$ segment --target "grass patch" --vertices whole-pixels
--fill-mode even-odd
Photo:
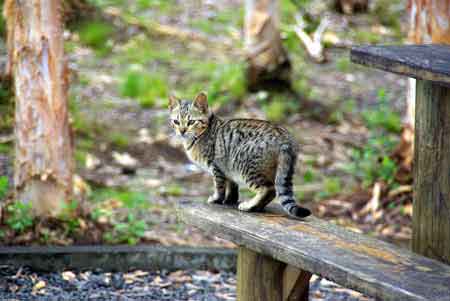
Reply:
[[[164,101],[168,94],[167,78],[166,78],[160,73],[148,73],[141,70],[129,70],[122,79],[120,85],[120,94],[125,97],[135,98],[143,108],[154,107],[156,104],[161,105],[166,101]]]
[[[103,56],[111,52],[112,48],[112,43],[109,42],[111,38],[115,33],[114,27],[110,24],[104,22],[98,21],[92,22],[85,22],[81,24],[77,29],[79,36],[80,40],[83,44],[88,46],[94,49],[98,55]]]
[[[352,64],[348,56],[342,56],[336,60],[336,69],[343,73],[350,73]]]

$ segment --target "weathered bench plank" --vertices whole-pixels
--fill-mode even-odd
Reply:
[[[400,46],[363,46],[353,47],[351,51],[351,60],[356,63],[415,78],[443,83],[450,84],[450,46],[446,45],[402,45]]]
[[[229,240],[262,254],[307,271],[318,274],[339,284],[383,300],[450,300],[450,267],[437,261],[417,255],[409,251],[375,239],[361,235],[313,217],[309,217],[303,221],[286,218],[277,204],[269,206],[266,213],[244,213],[232,208],[220,206],[186,202],[179,205],[177,209],[180,219],[209,233]]]

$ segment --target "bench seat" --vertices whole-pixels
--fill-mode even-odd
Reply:
[[[367,295],[384,300],[450,300],[450,266],[416,254],[383,241],[353,232],[329,222],[324,221],[314,217],[298,220],[286,217],[277,204],[270,204],[264,213],[245,213],[229,207],[205,204],[198,202],[181,202],[176,209],[180,219],[186,223],[199,228],[210,234],[229,240],[239,245],[305,271],[316,274],[333,281],[345,287],[354,289]]]

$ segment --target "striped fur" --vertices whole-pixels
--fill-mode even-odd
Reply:
[[[183,100],[170,99],[170,113],[171,123],[178,135],[182,138],[185,149],[190,159],[212,174],[214,179],[215,193],[208,199],[209,203],[219,203],[234,204],[238,202],[238,185],[246,185],[257,195],[250,200],[240,202],[238,209],[245,211],[260,211],[277,196],[284,210],[290,215],[297,217],[304,217],[310,214],[309,210],[297,205],[292,191],[292,179],[294,172],[298,147],[292,136],[283,128],[262,120],[248,119],[239,119],[223,120],[212,113],[207,107],[206,97],[205,93],[201,93],[192,102]]]

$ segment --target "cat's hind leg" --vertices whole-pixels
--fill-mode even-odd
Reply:
[[[239,197],[239,186],[234,181],[228,180],[227,179],[226,188],[226,193],[224,203],[226,205],[233,205],[237,204]]]
[[[263,187],[256,189],[255,188],[256,194],[252,199],[246,201],[239,204],[238,209],[242,211],[260,211],[269,203],[275,198],[276,194],[275,190],[273,186],[269,186],[271,187]]]

